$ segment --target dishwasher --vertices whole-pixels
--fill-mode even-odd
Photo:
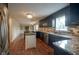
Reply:
[[[46,33],[44,33],[44,41],[47,45],[48,43],[48,34]]]

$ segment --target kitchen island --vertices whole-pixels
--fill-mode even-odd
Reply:
[[[29,33],[25,32],[24,34],[25,38],[25,49],[34,48],[36,48],[36,33],[34,32],[27,32]]]

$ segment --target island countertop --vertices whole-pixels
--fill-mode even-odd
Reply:
[[[75,55],[75,54],[78,55],[79,55],[79,39],[74,40],[76,39],[71,39],[69,40],[65,40],[54,42],[52,44],[60,48],[61,48],[66,51]]]
[[[24,35],[36,35],[36,32],[24,32]]]
[[[36,33],[34,32],[29,31],[24,33],[25,45],[25,49],[34,48],[36,48]]]

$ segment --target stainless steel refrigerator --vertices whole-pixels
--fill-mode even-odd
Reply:
[[[8,35],[9,35],[8,32],[8,10],[6,6],[4,5],[6,4],[0,4],[0,54],[3,55],[8,54],[9,49],[8,48],[9,45],[7,44],[9,43],[8,40],[9,40]]]

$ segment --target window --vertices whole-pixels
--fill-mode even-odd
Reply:
[[[38,31],[39,25],[37,24],[35,25],[34,26],[34,31]]]
[[[37,32],[38,31],[38,27],[39,27],[37,23],[36,28]]]
[[[56,18],[56,30],[58,30],[67,31],[67,27],[65,25],[65,16],[61,16],[61,17]]]

